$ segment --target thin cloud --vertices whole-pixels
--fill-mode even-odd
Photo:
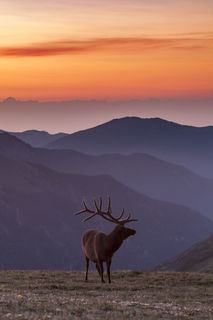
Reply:
[[[34,44],[30,44],[26,46],[4,47],[0,47],[0,57],[35,57],[61,55],[69,55],[86,54],[92,52],[97,52],[101,53],[108,52],[123,54],[131,52],[136,52],[141,53],[146,50],[158,50],[162,49],[185,50],[200,50],[206,48],[213,48],[213,38],[206,37],[186,38],[105,38],[85,40],[78,41],[72,40],[66,40]]]

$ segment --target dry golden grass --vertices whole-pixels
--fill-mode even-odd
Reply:
[[[181,273],[169,273],[157,272],[153,273],[134,271],[121,271],[113,272],[112,277],[112,284],[100,284],[98,276],[95,272],[90,272],[88,284],[84,282],[84,273],[71,271],[0,271],[0,320],[8,319],[45,320],[51,319],[55,320],[84,319],[114,319],[118,320],[123,319],[161,319],[165,320],[178,319],[213,319],[213,275],[209,274]]]

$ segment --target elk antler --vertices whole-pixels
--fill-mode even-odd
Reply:
[[[92,218],[96,215],[98,215],[105,219],[106,220],[120,225],[124,225],[126,223],[134,221],[139,221],[136,219],[131,219],[131,215],[130,212],[126,219],[122,219],[124,214],[124,208],[123,208],[121,213],[117,218],[112,216],[111,201],[110,196],[108,199],[108,204],[107,211],[102,211],[102,200],[101,196],[100,199],[99,206],[96,200],[94,200],[95,210],[88,209],[87,205],[86,205],[85,201],[81,201],[83,202],[84,209],[73,214],[78,215],[82,213],[86,213],[87,212],[91,214],[91,215],[83,220],[83,222],[85,222]]]

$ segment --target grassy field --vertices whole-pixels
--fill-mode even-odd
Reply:
[[[8,271],[2,270],[0,273],[0,320],[8,319],[45,320],[51,319],[55,320],[62,319],[66,320],[71,319],[161,319],[165,320],[168,319],[213,319],[213,275],[209,274],[181,273],[169,273],[157,272],[153,273],[134,271],[121,271],[113,272],[112,277],[112,284],[100,284],[97,272],[90,272],[88,284],[84,282],[84,273],[71,271]]]

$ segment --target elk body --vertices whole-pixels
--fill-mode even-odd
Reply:
[[[82,239],[82,248],[86,261],[86,272],[85,281],[89,280],[88,279],[88,275],[89,261],[96,263],[96,268],[101,278],[101,282],[105,282],[103,276],[104,269],[103,266],[103,262],[106,262],[108,279],[109,283],[111,283],[110,268],[113,255],[120,247],[125,239],[137,232],[133,229],[127,228],[124,225],[129,222],[133,221],[137,221],[137,219],[131,219],[130,213],[127,218],[123,220],[124,208],[119,217],[116,218],[112,216],[111,203],[109,198],[107,211],[102,211],[102,200],[100,197],[100,203],[98,207],[96,200],[94,200],[95,210],[90,210],[87,206],[83,200],[84,209],[74,214],[76,215],[87,212],[91,215],[82,221],[86,221],[90,219],[96,215],[100,216],[106,220],[112,222],[116,224],[115,228],[113,229],[111,233],[107,234],[97,230],[88,230],[83,234]]]

